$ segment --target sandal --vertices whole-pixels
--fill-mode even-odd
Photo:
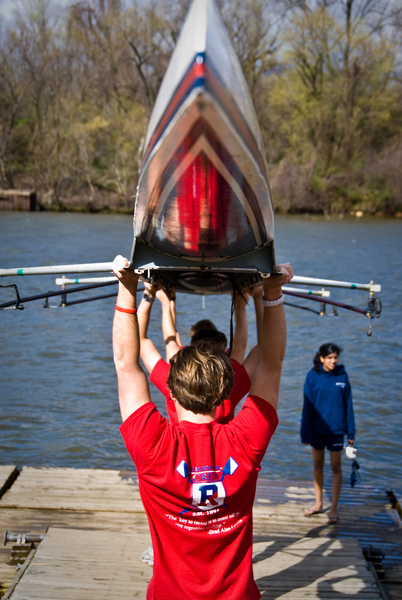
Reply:
[[[333,525],[337,524],[338,520],[338,517],[336,516],[332,517],[328,517],[327,524],[329,525]]]
[[[305,517],[310,517],[319,514],[321,514],[325,511],[322,509],[317,509],[311,508],[309,509],[305,509],[303,514],[304,514]]]

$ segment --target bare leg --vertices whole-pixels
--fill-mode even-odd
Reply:
[[[324,472],[325,450],[318,450],[312,447],[313,457],[313,472],[314,480],[315,502],[314,506],[310,509],[306,509],[304,512],[304,516],[310,516],[318,512],[322,512],[323,483],[324,479]]]
[[[342,472],[341,463],[342,451],[330,451],[330,462],[332,473],[332,502],[331,507],[329,513],[329,518],[332,519],[337,518],[338,512],[338,502],[339,500],[342,482]]]

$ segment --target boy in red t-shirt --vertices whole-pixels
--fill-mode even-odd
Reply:
[[[165,397],[166,405],[169,421],[173,425],[179,425],[175,404],[171,397],[167,382],[170,370],[169,360],[182,348],[182,343],[176,327],[176,317],[175,294],[160,288],[144,280],[145,290],[138,309],[138,319],[140,335],[140,356],[150,375],[150,380]],[[235,328],[231,350],[229,354],[234,376],[234,385],[230,395],[217,407],[215,420],[220,423],[229,423],[234,417],[236,407],[249,391],[251,383],[250,379],[259,363],[260,353],[260,331],[262,324],[263,307],[262,302],[262,284],[241,293],[236,293],[234,305]],[[213,322],[208,319],[202,319],[190,328],[191,344],[201,339],[207,339],[215,344],[221,350],[226,351],[227,343],[226,335],[217,329]],[[152,341],[147,335],[152,305],[156,297],[160,301],[162,308],[162,331],[166,349],[166,362],[162,357]],[[245,360],[245,354],[247,345],[248,329],[246,306],[249,295],[253,297],[256,315],[257,345],[250,352]],[[153,566],[153,549],[150,545],[141,555],[141,561]]]
[[[179,425],[169,425],[151,401],[147,378],[139,363],[140,345],[136,306],[138,275],[127,268],[128,260],[120,256],[113,262],[113,269],[120,282],[113,327],[113,346],[122,421],[121,431],[128,450],[137,468],[141,497],[148,517],[155,556],[153,575],[147,591],[147,600],[199,600],[203,599],[257,600],[261,595],[254,581],[252,569],[252,512],[258,472],[270,439],[277,425],[277,410],[280,380],[286,345],[286,327],[281,289],[292,277],[290,264],[278,266],[279,275],[264,279],[264,311],[261,346],[261,360],[251,384],[250,394],[238,415],[228,424],[217,423],[215,419],[216,409],[229,394],[233,385],[233,371],[227,355],[208,342],[203,341],[183,348],[172,358],[168,384],[176,409]]]

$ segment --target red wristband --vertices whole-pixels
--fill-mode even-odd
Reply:
[[[115,308],[117,311],[129,314],[136,314],[137,312],[137,308],[130,309],[128,308],[123,308],[115,304]]]

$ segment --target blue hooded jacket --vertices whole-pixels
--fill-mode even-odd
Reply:
[[[337,365],[333,371],[326,372],[320,364],[320,371],[312,369],[308,372],[304,386],[304,400],[301,425],[301,443],[311,443],[311,435],[342,435],[347,434],[352,441],[355,437],[355,424],[351,388],[348,377],[343,365]]]

